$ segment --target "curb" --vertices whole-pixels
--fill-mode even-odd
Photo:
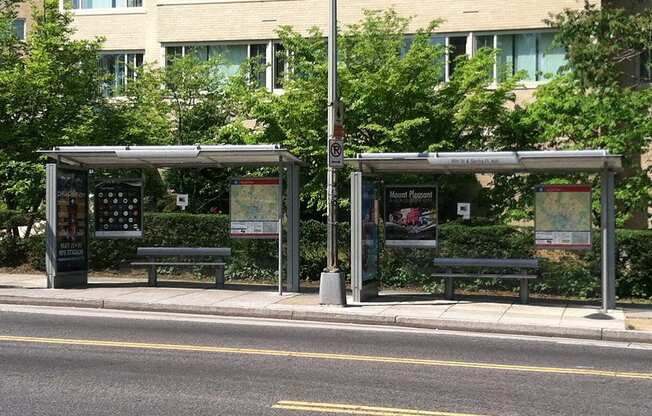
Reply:
[[[284,309],[265,309],[241,307],[201,306],[171,304],[167,305],[148,303],[62,298],[42,298],[23,296],[0,296],[0,304],[87,308],[155,312],[179,313],[224,316],[327,322],[389,326],[454,331],[459,331],[566,338],[652,344],[652,331],[620,330],[597,328],[556,327],[539,325],[491,323],[474,321],[434,319],[399,316],[384,316],[349,314],[335,312],[295,311]]]

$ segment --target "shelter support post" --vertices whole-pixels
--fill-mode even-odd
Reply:
[[[152,264],[157,260],[153,257],[148,257],[147,260],[150,264],[148,267],[148,286],[152,287],[157,286],[157,276],[156,265]]]
[[[615,221],[614,172],[605,169],[601,175],[601,267],[602,289],[602,308],[605,313],[610,309],[614,309],[616,305],[615,298],[615,287],[616,283],[615,274]]]
[[[353,172],[351,175],[351,266],[351,283],[353,302],[361,302],[362,283],[362,255],[361,251],[362,243],[362,172]]]
[[[529,292],[528,279],[520,279],[520,302],[523,304],[527,304],[529,300]]]
[[[286,203],[287,209],[287,228],[286,230],[287,238],[286,248],[287,252],[286,259],[287,289],[288,292],[300,292],[299,267],[299,231],[300,225],[299,221],[300,215],[299,188],[299,166],[295,164],[290,164],[287,169],[287,199]]]
[[[49,162],[46,166],[46,260],[47,288],[54,288],[54,283],[56,272],[56,184],[56,164]]]
[[[453,300],[454,298],[454,281],[452,277],[446,277],[445,280],[445,299],[449,300]],[[447,270],[448,274],[452,273],[452,270]]]

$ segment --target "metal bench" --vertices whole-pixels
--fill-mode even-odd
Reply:
[[[136,256],[141,257],[146,257],[148,261],[138,261],[130,263],[133,266],[148,266],[148,286],[157,286],[157,274],[156,270],[157,266],[212,266],[216,268],[215,281],[215,288],[224,288],[224,274],[225,264],[224,259],[231,256],[231,248],[211,248],[199,247],[195,248],[183,247],[138,247]],[[193,261],[173,261],[163,260],[157,261],[157,258],[189,258]],[[213,260],[207,261],[195,261],[202,258]]]
[[[528,280],[538,278],[539,263],[538,259],[498,259],[476,258],[435,258],[433,261],[434,266],[441,269],[446,269],[445,273],[433,273],[433,277],[441,277],[445,278],[445,297],[448,299],[454,299],[454,278],[483,278],[506,279],[520,279],[520,299],[522,303],[527,303],[529,295]],[[481,269],[518,270],[518,273],[487,273],[480,271],[475,273],[466,271],[455,273],[452,270],[456,268],[473,269]],[[535,273],[527,273],[528,269]]]

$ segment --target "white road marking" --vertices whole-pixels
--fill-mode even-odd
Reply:
[[[521,335],[469,332],[371,325],[321,322],[260,318],[237,317],[142,311],[129,311],[105,309],[60,307],[25,305],[0,304],[0,321],[3,312],[83,317],[91,317],[115,319],[191,322],[214,324],[272,327],[299,328],[337,330],[390,333],[405,333],[424,336],[435,336],[439,335],[510,340],[519,340],[533,342],[544,342],[565,345],[585,346],[622,349],[652,350],[652,345],[648,344],[563,338]]]

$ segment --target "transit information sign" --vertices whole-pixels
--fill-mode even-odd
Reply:
[[[231,219],[230,230],[231,237],[238,238],[264,238],[277,239],[279,232],[279,220],[281,212],[281,182],[279,178],[240,178],[231,180],[230,201],[230,215]]]
[[[535,189],[535,247],[542,249],[591,249],[591,210],[592,204],[591,187],[587,185],[537,185]]]

